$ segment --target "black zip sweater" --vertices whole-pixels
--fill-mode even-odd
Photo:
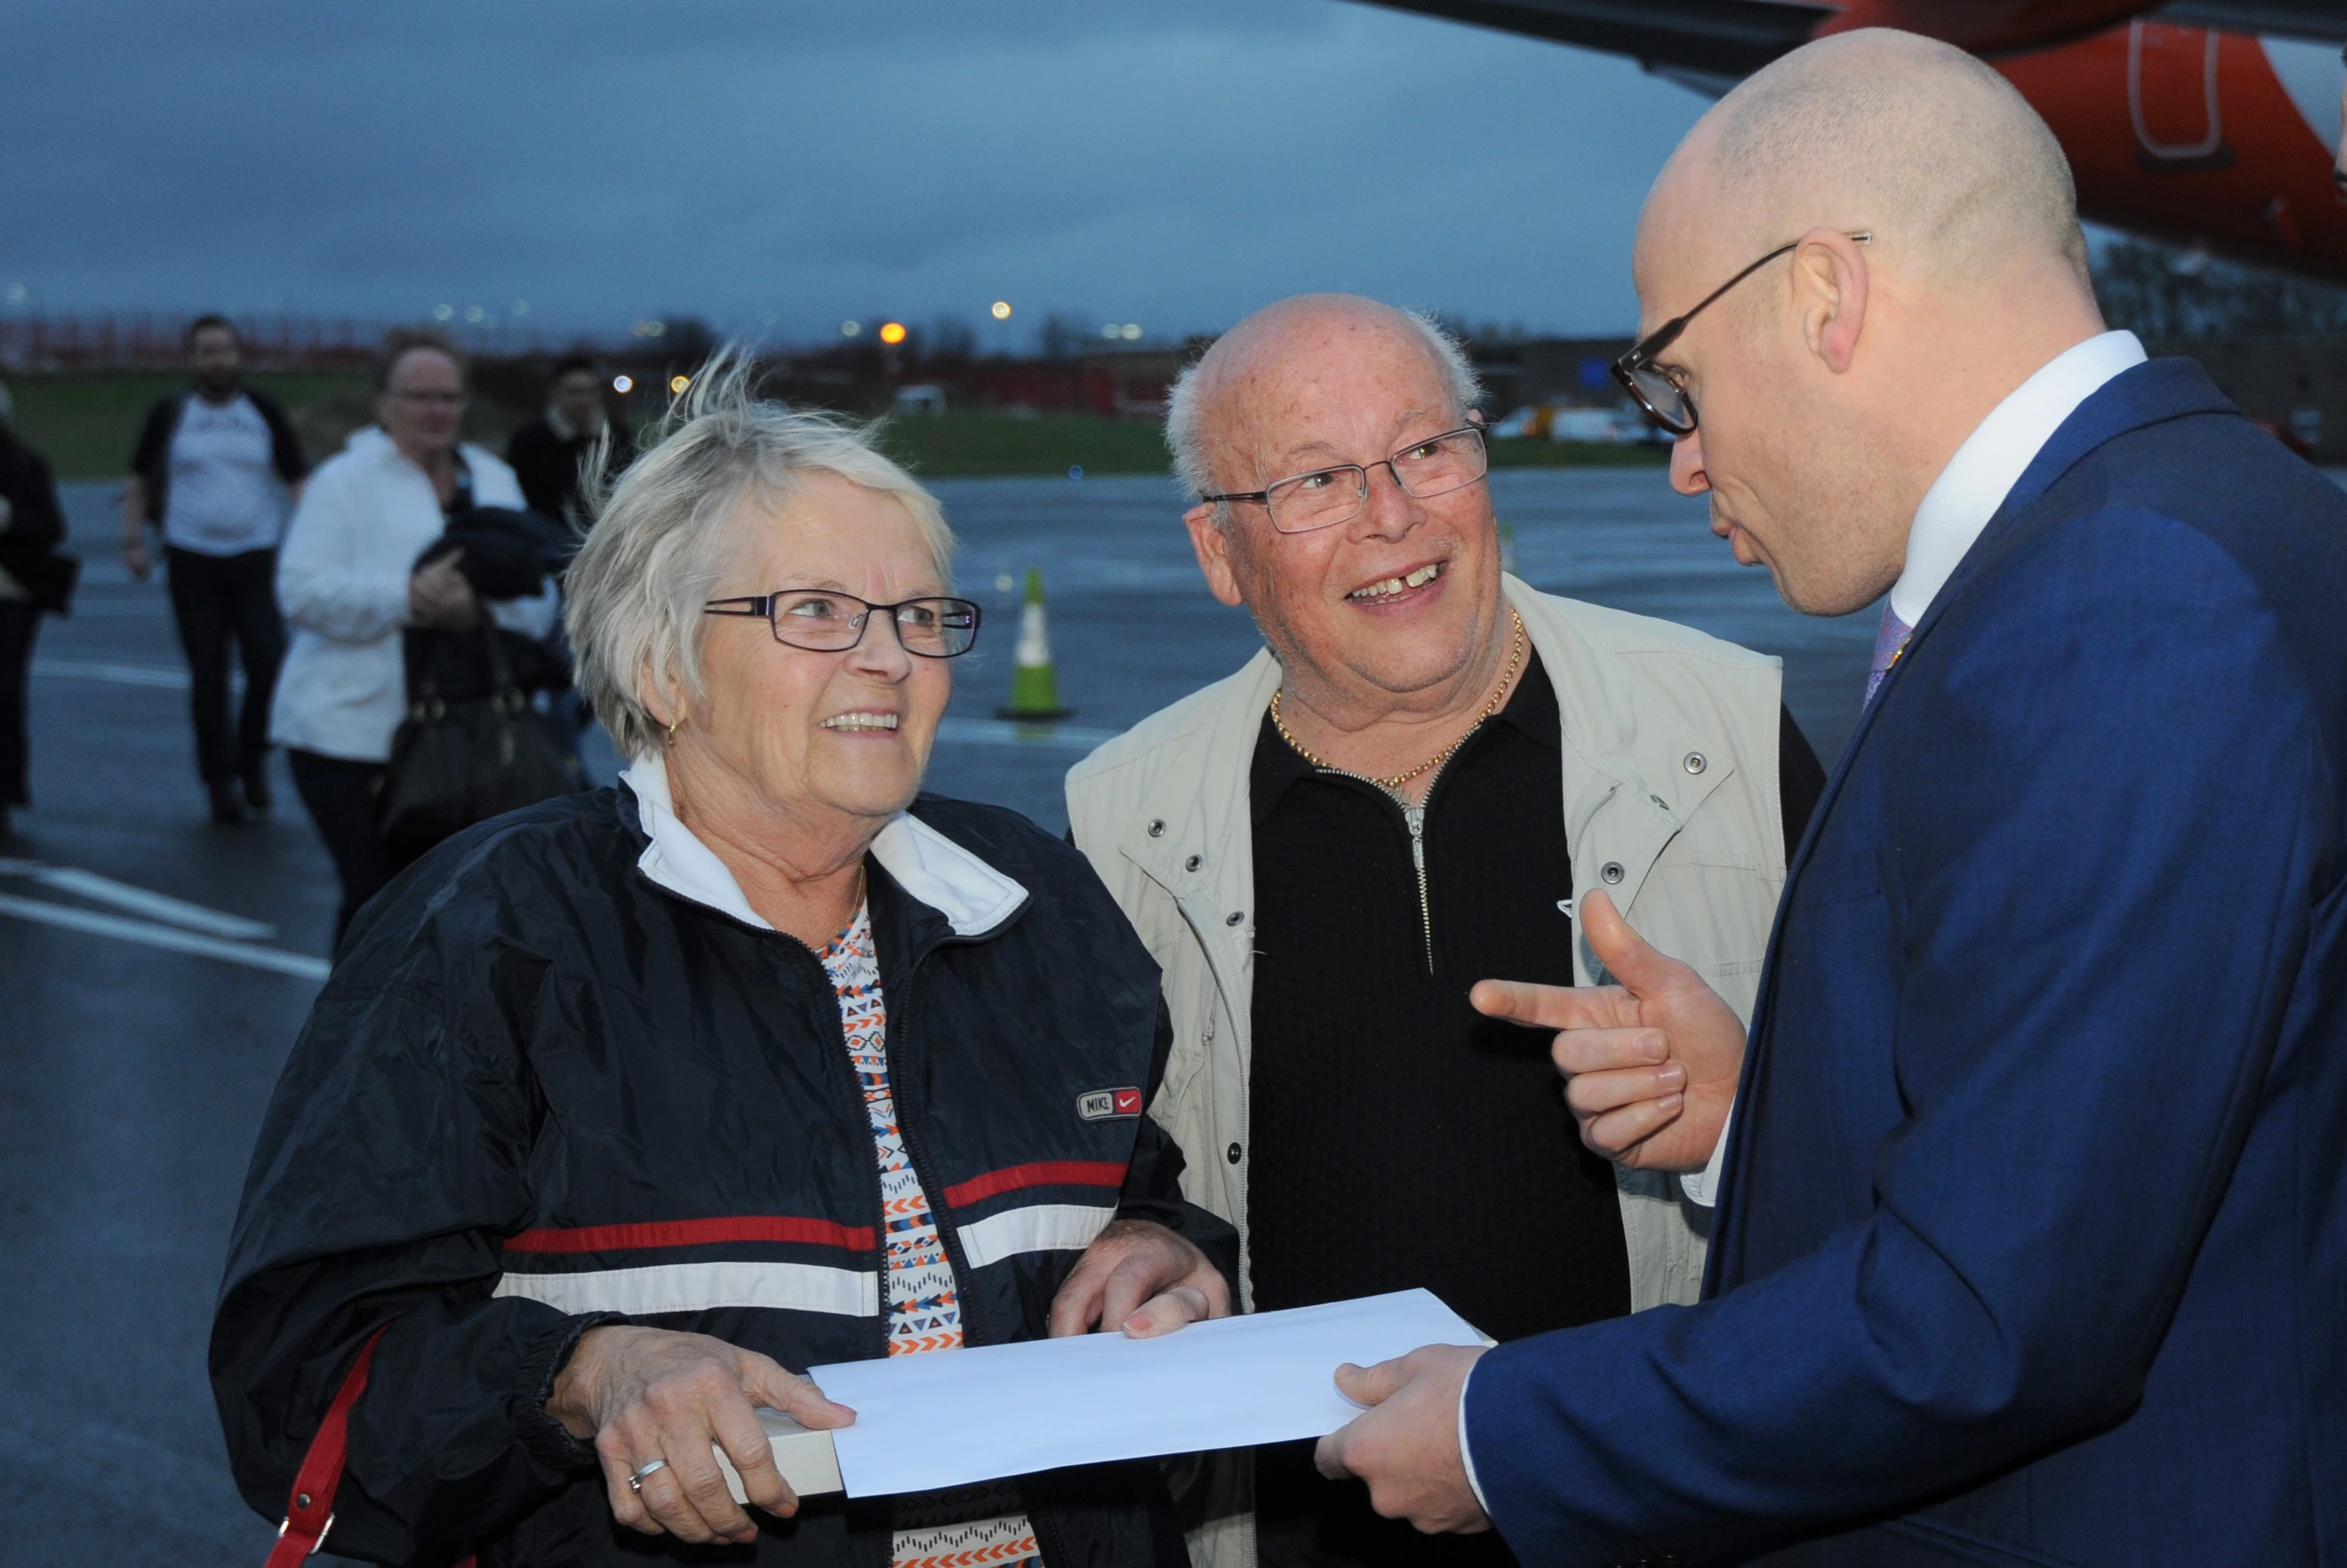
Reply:
[[[419,861],[362,916],[289,1061],[261,1131],[233,1240],[210,1352],[212,1378],[238,1481],[250,1503],[272,1519],[327,1402],[365,1337],[389,1323],[355,1410],[331,1550],[376,1562],[443,1561],[478,1550],[486,1564],[630,1563],[703,1553],[614,1527],[592,1454],[542,1411],[553,1378],[586,1328],[617,1319],[712,1334],[798,1368],[887,1353],[878,1171],[828,978],[804,946],[656,886],[636,866],[648,843],[625,789],[565,797],[470,829]],[[1081,856],[1010,812],[924,796],[915,816],[1028,891],[1014,912],[969,936],[870,860],[867,881],[900,1126],[958,1276],[965,1339],[973,1346],[1036,1337],[1096,1215],[1152,1218],[1185,1233],[1235,1274],[1235,1235],[1178,1195],[1182,1153],[1147,1116],[1098,1114],[1102,1090],[1154,1090],[1166,1044],[1157,969]],[[1051,1568],[1185,1560],[1153,1467],[1129,1464],[1025,1478],[1020,1491]],[[887,1503],[817,1499],[727,1561],[885,1565],[892,1526]]]

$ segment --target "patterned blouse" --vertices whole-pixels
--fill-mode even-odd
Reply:
[[[885,1263],[889,1356],[950,1350],[962,1345],[957,1280],[937,1228],[929,1202],[904,1146],[894,1107],[886,1045],[886,1011],[867,907],[860,907],[855,918],[818,956],[835,990],[846,1042],[869,1119],[879,1166],[886,1235]],[[1040,1554],[1014,1484],[1003,1481],[897,1499],[894,1568],[1041,1568]]]

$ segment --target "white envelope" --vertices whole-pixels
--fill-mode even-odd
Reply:
[[[1160,1338],[1134,1340],[1115,1332],[822,1366],[808,1371],[827,1396],[857,1410],[855,1425],[828,1433],[808,1431],[777,1412],[763,1411],[783,1472],[803,1496],[843,1488],[853,1498],[919,1491],[1062,1467],[1323,1436],[1360,1413],[1334,1389],[1333,1373],[1342,1362],[1368,1366],[1430,1344],[1486,1346],[1491,1343],[1423,1288],[1352,1301],[1198,1323]]]

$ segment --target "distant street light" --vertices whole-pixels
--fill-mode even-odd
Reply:
[[[436,320],[446,322],[452,319],[456,313],[452,305],[441,302],[434,307],[432,313]]]
[[[1010,319],[1013,313],[1011,305],[1006,301],[997,300],[990,307],[990,314],[997,322]]]
[[[903,343],[908,335],[907,327],[900,323],[891,321],[884,323],[878,330],[878,335],[882,343],[892,347]]]
[[[467,308],[465,313],[465,317],[467,322],[473,323],[479,323],[485,319],[487,313],[483,307],[476,305]]]
[[[672,395],[681,395],[688,390],[691,384],[691,379],[687,374],[680,374],[671,377],[669,383],[669,389]]]
[[[1118,323],[1103,323],[1102,330],[1102,334],[1104,339],[1114,340],[1121,336],[1121,329]]]
[[[521,316],[528,313],[531,302],[525,299],[516,299],[509,304],[509,313],[516,316]]]
[[[861,323],[854,319],[842,322],[840,330],[842,337],[852,338],[858,336],[863,329]]]
[[[620,374],[614,377],[611,384],[614,392],[623,395],[632,392],[633,383],[631,377],[625,374]]]
[[[1121,330],[1121,336],[1127,341],[1138,340],[1143,334],[1143,330],[1138,323],[1128,323],[1123,324]]]

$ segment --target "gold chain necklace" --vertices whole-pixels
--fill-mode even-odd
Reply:
[[[1520,616],[1511,606],[1513,632],[1511,655],[1501,683],[1473,724],[1437,754],[1408,771],[1388,778],[1357,774],[1389,792],[1399,791],[1404,784],[1448,761],[1481,726],[1496,713],[1513,683],[1525,648],[1525,630]],[[1278,733],[1286,744],[1315,768],[1331,772],[1350,773],[1324,761],[1296,741],[1281,719],[1281,692],[1275,690],[1270,705],[1270,716]]]

